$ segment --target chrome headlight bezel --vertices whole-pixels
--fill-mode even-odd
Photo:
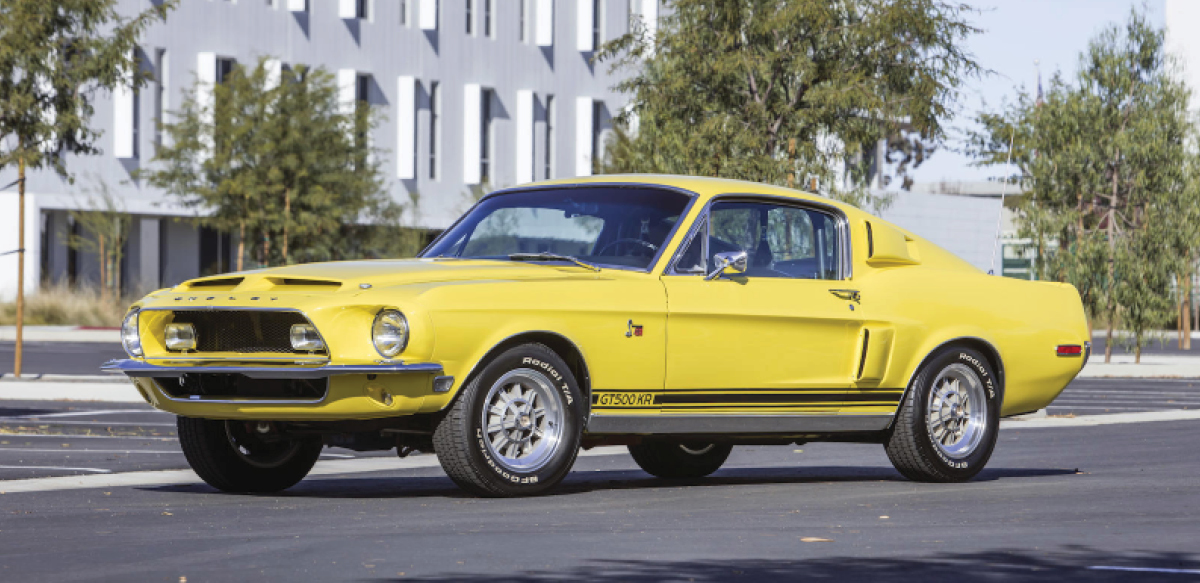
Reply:
[[[371,340],[377,352],[386,359],[391,359],[403,352],[409,341],[410,329],[407,319],[401,311],[393,308],[382,309],[376,316],[371,327]]]
[[[137,358],[145,355],[140,341],[139,316],[141,310],[133,309],[125,317],[121,326],[121,339],[123,347],[129,356]]]

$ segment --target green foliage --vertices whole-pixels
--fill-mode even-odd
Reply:
[[[619,116],[602,170],[608,172],[652,172],[727,177],[779,184],[802,185],[855,204],[881,206],[863,186],[880,140],[886,141],[886,162],[897,164],[896,173],[908,187],[907,170],[920,164],[944,137],[943,122],[964,79],[979,72],[979,67],[959,43],[977,30],[964,20],[967,6],[934,0],[871,1],[777,0],[673,0],[653,39],[641,27],[605,45],[598,58],[634,72],[616,88],[631,95],[631,108]],[[849,180],[838,180],[843,168]]]
[[[156,4],[134,18],[121,17],[116,10],[116,0],[4,0],[0,5],[0,168],[22,161],[29,168],[53,167],[61,175],[68,175],[62,159],[66,153],[91,154],[97,152],[94,142],[100,133],[88,126],[96,93],[122,85],[140,86],[145,80],[138,70],[133,53],[142,32],[153,23],[163,20],[178,0]]]
[[[1150,27],[1142,13],[1134,11],[1123,26],[1114,25],[1099,34],[1080,57],[1079,75],[1071,82],[1055,74],[1041,102],[1022,92],[1017,101],[999,112],[982,113],[978,119],[984,129],[970,136],[969,149],[983,165],[1003,165],[1010,151],[1018,173],[1003,178],[1021,183],[1027,193],[1017,211],[1020,236],[1033,239],[1040,279],[1071,282],[1079,289],[1089,315],[1113,325],[1119,323],[1134,333],[1136,351],[1144,344],[1146,331],[1170,317],[1172,276],[1189,271],[1190,251],[1197,244],[1197,196],[1188,190],[1186,140],[1192,128],[1186,109],[1190,93],[1176,78],[1164,46],[1163,32]]]
[[[380,121],[379,114],[362,102],[351,113],[342,110],[334,77],[323,69],[300,66],[282,71],[281,80],[271,80],[265,58],[252,68],[238,67],[221,83],[207,89],[198,83],[190,89],[181,108],[163,128],[170,140],[155,154],[154,167],[140,175],[202,213],[201,222],[220,230],[235,233],[239,242],[238,270],[248,253],[260,266],[415,253],[423,238],[421,231],[399,228],[402,218],[415,214],[417,198],[402,206],[387,196],[378,163],[379,153],[365,137]]]

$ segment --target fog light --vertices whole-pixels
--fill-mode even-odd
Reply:
[[[167,325],[165,331],[165,344],[168,350],[177,351],[183,351],[194,350],[196,347],[196,334],[194,326],[189,323],[173,323]]]
[[[314,326],[307,324],[294,324],[290,330],[290,340],[293,349],[299,351],[307,351],[312,352],[319,351],[324,349],[324,343]]]

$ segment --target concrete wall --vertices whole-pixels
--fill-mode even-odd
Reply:
[[[897,194],[891,207],[880,216],[950,251],[985,272],[989,270],[997,238],[997,221],[1001,206],[999,198],[991,198],[902,192]],[[997,255],[997,273],[1000,260]]]

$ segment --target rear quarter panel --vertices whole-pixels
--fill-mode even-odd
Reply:
[[[895,327],[895,339],[891,362],[882,385],[907,387],[922,362],[939,347],[956,339],[973,338],[988,342],[998,353],[1003,369],[1004,390],[1001,414],[1006,416],[1037,410],[1049,404],[1078,373],[1084,364],[1081,357],[1057,357],[1055,347],[1060,344],[1082,344],[1088,340],[1086,320],[1078,294],[1070,284],[1023,281],[957,269],[941,269],[917,265],[872,270],[862,276],[865,316],[879,325]]]

